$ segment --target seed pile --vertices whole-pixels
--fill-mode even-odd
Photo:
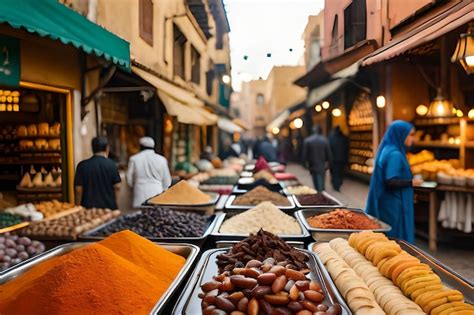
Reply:
[[[138,213],[129,214],[121,217],[116,220],[111,224],[92,234],[94,236],[107,236],[123,230],[130,230],[144,237],[156,238],[173,237],[197,237],[202,236],[209,223],[211,216],[192,212],[182,212],[159,208],[154,209],[143,210]]]
[[[262,202],[268,201],[272,203],[277,206],[290,206],[288,199],[284,196],[276,192],[271,191],[265,187],[259,186],[244,194],[245,195],[237,196],[232,205],[246,205],[255,206]]]
[[[231,233],[242,234],[257,233],[261,228],[274,234],[287,235],[296,235],[301,234],[301,228],[295,218],[286,214],[280,210],[270,202],[262,202],[256,207],[234,216],[226,220],[222,225],[220,229],[220,233]]]
[[[191,185],[186,181],[183,180],[172,186],[167,190],[161,194],[157,196],[150,199],[148,203],[159,205],[194,205],[203,204],[207,203],[211,201],[211,196],[201,191],[197,188]]]

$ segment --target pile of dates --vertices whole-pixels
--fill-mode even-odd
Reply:
[[[218,255],[216,264],[219,266],[219,272],[229,271],[235,268],[243,267],[248,262],[251,260],[257,260],[262,261],[268,258],[273,258],[276,264],[284,266],[291,269],[300,270],[306,269],[307,267],[306,261],[308,261],[307,255],[286,243],[286,242],[277,236],[269,232],[261,230],[255,234],[252,234],[247,238],[234,245],[227,253]]]
[[[268,258],[262,261],[256,260],[249,260],[245,266],[225,271],[208,282],[201,285],[202,292],[199,296],[202,300],[201,304],[204,315],[218,315],[222,314],[241,315],[246,314],[257,315],[261,314],[278,315],[284,315],[295,314],[299,315],[326,314],[332,315],[341,314],[341,307],[337,304],[330,306],[324,303],[325,296],[319,284],[307,278],[303,272],[292,269],[276,264],[274,258]]]

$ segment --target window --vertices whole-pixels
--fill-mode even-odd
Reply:
[[[142,39],[150,45],[153,45],[153,4],[152,0],[139,0],[139,34]]]
[[[338,40],[338,15],[336,15],[334,20],[331,37],[331,46],[337,46]]]
[[[173,65],[174,75],[180,76],[181,78],[185,79],[185,50],[186,38],[179,28],[175,25],[173,25],[173,37],[174,41],[173,46]]]
[[[262,106],[264,103],[264,95],[262,94],[257,94],[256,99],[256,104]]]
[[[366,0],[354,0],[344,11],[344,49],[350,48],[362,40],[366,39]]]
[[[191,81],[197,84],[200,84],[200,73],[201,75],[200,66],[201,61],[200,59],[200,55],[196,48],[193,46],[191,46]]]

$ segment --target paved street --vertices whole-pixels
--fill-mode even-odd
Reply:
[[[471,264],[474,260],[474,251],[454,248],[448,244],[439,243],[438,251],[435,253],[429,251],[426,241],[418,238],[417,237],[415,245],[424,250],[448,266],[457,271],[461,275],[474,282],[474,269]],[[349,178],[346,178],[340,192],[334,191],[331,186],[330,181],[329,174],[326,175],[326,191],[336,197],[346,205],[358,208],[364,208],[368,192],[368,184]],[[291,164],[287,166],[287,171],[293,173],[299,178],[300,182],[311,187],[313,186],[311,178],[308,171],[298,164]]]

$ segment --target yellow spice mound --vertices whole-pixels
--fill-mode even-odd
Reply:
[[[210,202],[211,198],[209,195],[204,193],[197,188],[191,185],[187,181],[183,180],[172,186],[166,191],[159,195],[151,199],[150,199],[149,203],[156,204],[191,205],[203,204]]]

